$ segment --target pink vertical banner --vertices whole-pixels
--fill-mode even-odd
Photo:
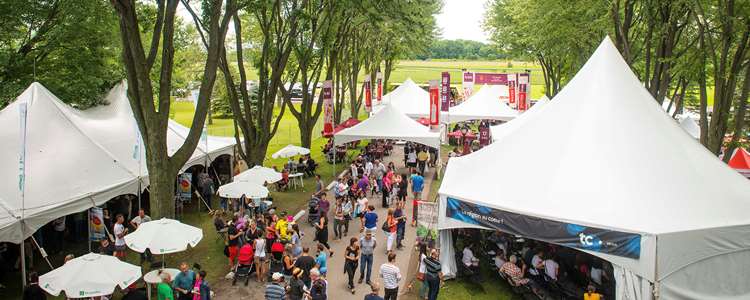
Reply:
[[[510,79],[508,83],[509,94],[508,103],[511,108],[515,108],[516,106],[516,96],[515,98],[516,93],[515,82],[516,82],[514,77],[511,81]]]
[[[523,73],[518,75],[518,111],[525,111],[528,107],[527,99],[528,97],[528,92],[530,73]]]
[[[440,110],[439,108],[440,102],[439,80],[429,80],[429,89],[430,103],[429,101],[430,109],[430,125],[435,126],[439,125],[439,118]]]
[[[440,103],[440,110],[443,112],[448,112],[449,110],[451,97],[450,90],[450,72],[442,72],[441,86]]]
[[[365,96],[365,109],[368,113],[372,111],[372,96],[371,79],[369,75],[365,78],[364,82]]]
[[[463,79],[462,83],[463,91],[463,96],[464,100],[468,99],[473,93],[474,77],[474,73],[465,71],[463,73]]]
[[[480,126],[479,129],[479,142],[481,146],[484,146],[489,145],[490,141],[490,130],[489,126]]]
[[[323,93],[324,119],[323,135],[328,136],[333,135],[334,128],[333,119],[333,111],[332,88],[332,80],[328,80],[323,82],[323,86],[322,93]]]

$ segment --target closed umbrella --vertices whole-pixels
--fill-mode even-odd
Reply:
[[[284,158],[293,157],[299,155],[305,155],[310,154],[310,149],[294,145],[289,144],[283,148],[273,154],[272,153],[272,158],[276,159],[277,158]]]
[[[242,181],[254,183],[261,185],[265,183],[273,183],[278,181],[282,179],[282,174],[278,172],[271,168],[260,166],[256,166],[235,176],[234,177],[234,181]]]
[[[127,246],[134,251],[141,253],[148,249],[154,254],[166,254],[180,252],[186,250],[188,246],[195,247],[203,237],[202,229],[189,225],[185,224],[173,219],[165,218],[143,223],[133,232],[124,237]]]
[[[61,291],[64,291],[67,298],[76,298],[93,297],[109,295],[113,293],[116,286],[124,289],[138,280],[141,275],[141,267],[124,262],[113,256],[90,253],[80,257],[72,259],[60,267],[53,270],[39,277],[39,286],[48,293],[54,296],[59,296]]]
[[[269,192],[266,187],[254,182],[240,181],[235,181],[230,183],[223,185],[219,187],[218,192],[219,196],[227,198],[241,198],[243,195],[249,198],[264,198],[268,197]]]

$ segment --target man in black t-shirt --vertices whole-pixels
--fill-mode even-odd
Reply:
[[[315,265],[315,259],[309,255],[309,247],[304,247],[302,255],[296,259],[294,266],[299,268],[304,271],[301,277],[302,280],[309,289],[311,285],[310,271]]]

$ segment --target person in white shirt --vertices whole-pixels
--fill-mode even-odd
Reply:
[[[602,285],[602,280],[603,270],[600,264],[596,263],[594,263],[591,268],[590,272],[590,276],[591,280],[592,281],[598,285]]]
[[[130,223],[134,230],[137,230],[140,225],[147,222],[151,221],[151,220],[150,216],[146,215],[144,210],[139,208],[138,215],[131,220]],[[145,259],[151,263],[152,259],[151,253],[149,249],[145,249],[147,250],[140,254],[140,257],[141,265]]]
[[[123,225],[124,221],[124,217],[121,213],[116,216],[116,222],[113,228],[113,232],[115,236],[115,256],[121,259],[125,257],[126,253],[125,252],[126,244],[124,238],[124,236],[128,233],[128,229]]]
[[[384,296],[384,300],[396,300],[398,293],[398,286],[400,279],[401,281],[402,276],[398,267],[394,265],[396,255],[393,251],[388,254],[388,262],[381,265],[380,270],[380,276],[383,280],[383,284],[385,292]]]
[[[371,174],[374,167],[372,162],[368,160],[365,165],[364,172],[364,176],[369,178]]]
[[[474,256],[472,251],[471,248],[474,244],[468,244],[463,250],[463,255],[462,262],[465,266],[473,271],[478,271],[479,267],[479,259]]]
[[[554,281],[558,281],[559,269],[559,265],[554,258],[555,257],[550,257],[544,261],[544,265],[545,273],[548,277]]]
[[[543,261],[544,254],[544,250],[540,248],[536,250],[536,254],[532,257],[531,264],[531,268],[529,269],[529,273],[534,276],[541,276],[541,271],[543,271],[544,267],[544,259]]]

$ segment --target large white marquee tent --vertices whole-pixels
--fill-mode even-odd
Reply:
[[[644,88],[625,62],[610,39],[606,38],[574,78],[531,120],[505,137],[503,143],[494,143],[475,153],[450,160],[440,190],[439,221],[444,273],[451,274],[456,271],[451,238],[447,228],[482,227],[487,224],[475,222],[483,216],[446,217],[448,213],[458,213],[446,203],[468,203],[488,212],[502,211],[538,221],[567,224],[567,228],[597,228],[606,233],[616,232],[638,237],[639,243],[627,248],[639,255],[635,258],[591,250],[584,250],[612,263],[615,269],[617,299],[750,299],[750,287],[747,283],[750,266],[750,184],[746,179],[723,163],[682,130],[662,109]],[[540,233],[547,230],[531,220],[528,226]]]
[[[140,180],[142,188],[148,184],[145,154],[126,95],[126,84],[119,84],[108,93],[106,101],[110,104],[83,111],[74,109],[61,101],[39,83],[34,83],[13,102],[0,112],[0,149],[0,178],[5,178],[0,183],[0,241],[20,242],[42,226],[55,218],[82,211],[95,205],[99,205],[116,196],[126,194],[137,194]],[[233,154],[234,139],[208,136],[206,140],[202,141],[184,168],[205,163],[207,156],[211,160],[223,154]],[[27,107],[25,198],[21,197],[18,178],[21,141],[19,108],[24,103]],[[171,121],[168,130],[168,148],[172,154],[183,143],[189,129]]]
[[[334,135],[334,144],[339,145],[351,142],[366,139],[388,139],[405,140],[414,142],[436,148],[440,147],[440,139],[439,132],[433,132],[427,127],[408,117],[392,105],[387,105],[378,112],[367,119],[352,127],[344,129]]]
[[[393,105],[404,114],[412,118],[429,117],[429,93],[420,87],[410,78],[408,78],[398,87],[386,95],[383,95],[381,104],[373,107],[373,112],[377,113],[388,105]]]
[[[513,119],[518,115],[518,111],[510,108],[501,98],[503,96],[508,97],[508,91],[507,86],[493,85],[483,85],[480,90],[474,94],[465,101],[455,106],[450,108],[449,115],[450,122],[459,122],[473,120],[493,120],[508,121]]]

